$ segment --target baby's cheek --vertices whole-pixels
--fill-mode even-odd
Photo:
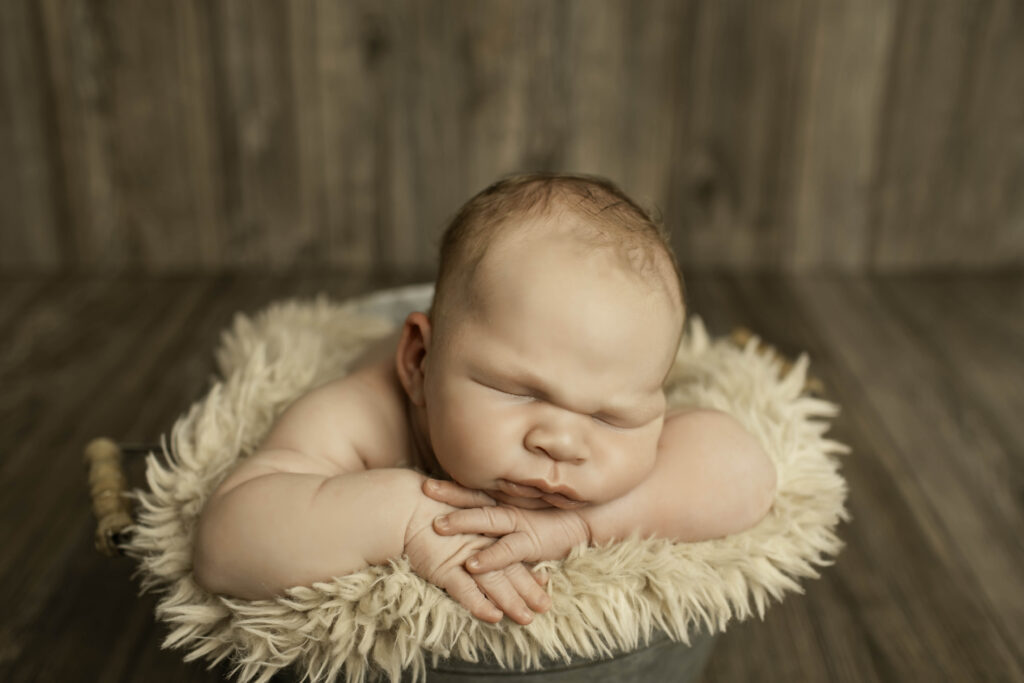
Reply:
[[[623,439],[617,446],[615,461],[617,466],[611,468],[609,484],[614,488],[614,497],[620,497],[640,484],[653,472],[656,459],[656,440],[652,441],[644,438]]]
[[[453,423],[441,424],[434,442],[435,454],[439,461],[452,474],[452,468],[458,468],[463,466],[472,458],[472,454],[476,447],[473,442],[472,433],[464,424],[457,422]]]
[[[490,470],[495,458],[498,445],[496,440],[491,418],[484,411],[467,406],[462,410],[456,410],[446,416],[447,419],[438,420],[436,437],[432,439],[436,457],[448,473],[457,478],[465,485],[475,488],[479,488],[489,481]]]

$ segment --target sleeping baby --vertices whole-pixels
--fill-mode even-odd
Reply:
[[[663,386],[680,341],[685,312],[682,278],[662,231],[642,209],[607,180],[580,176],[537,174],[505,178],[473,197],[454,218],[443,238],[439,278],[429,313],[411,312],[400,331],[368,351],[345,377],[324,384],[294,402],[278,419],[257,451],[231,471],[209,499],[199,519],[193,556],[196,582],[211,592],[253,600],[282,595],[287,587],[314,583],[406,556],[414,572],[443,589],[479,619],[496,623],[506,616],[523,625],[551,605],[543,576],[531,569],[536,561],[562,559],[578,544],[602,544],[636,534],[692,542],[730,535],[755,525],[771,508],[776,484],[773,464],[754,438],[726,413],[704,409],[667,410]]]

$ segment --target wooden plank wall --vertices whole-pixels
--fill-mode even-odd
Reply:
[[[525,169],[573,170],[607,175],[664,216],[684,265],[769,269],[869,270],[1020,267],[1024,262],[1024,3],[1014,0],[689,0],[481,0],[225,1],[5,0],[0,9],[0,270],[148,271],[284,268],[430,268],[438,232],[460,203],[500,174]]]

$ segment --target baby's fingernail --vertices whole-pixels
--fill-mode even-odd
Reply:
[[[435,480],[430,479],[425,482],[426,488],[432,491],[437,491],[439,488],[439,483]]]
[[[467,568],[474,570],[480,568],[480,564],[479,560],[475,558],[470,558],[466,563]]]
[[[447,529],[450,525],[447,515],[435,518],[435,526],[439,529]]]

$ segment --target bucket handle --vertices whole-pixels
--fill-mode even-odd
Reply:
[[[131,500],[127,496],[127,481],[124,470],[123,449],[119,444],[108,438],[96,438],[88,443],[83,452],[93,513],[97,521],[95,536],[95,548],[103,554],[112,557],[125,554],[120,545],[128,539],[133,521],[131,514]]]

